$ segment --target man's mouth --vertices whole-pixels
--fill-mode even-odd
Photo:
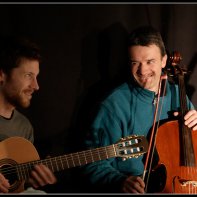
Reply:
[[[141,81],[145,81],[152,77],[153,75],[153,73],[148,74],[144,75],[139,74],[137,75],[138,77]]]
[[[24,93],[26,97],[28,97],[30,100],[32,97],[33,91],[25,91]]]

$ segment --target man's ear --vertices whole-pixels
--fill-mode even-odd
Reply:
[[[164,55],[162,59],[162,67],[163,69],[166,65],[167,61],[167,55]]]
[[[0,70],[0,83],[2,84],[5,79],[5,74],[1,68]]]

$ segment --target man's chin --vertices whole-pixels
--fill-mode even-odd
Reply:
[[[152,88],[151,84],[145,83],[147,84],[141,84],[141,87],[147,90],[153,91],[153,86]]]
[[[28,108],[30,106],[30,102],[24,102],[19,105],[23,108]]]

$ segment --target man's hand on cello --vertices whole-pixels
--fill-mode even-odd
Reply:
[[[197,130],[197,111],[195,110],[190,110],[190,112],[189,110],[185,116],[184,115],[185,125],[186,125],[190,128],[192,128],[192,130]],[[176,117],[179,113],[178,112],[174,112],[174,114]]]

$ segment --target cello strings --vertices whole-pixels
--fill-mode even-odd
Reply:
[[[186,143],[185,139],[191,139],[192,141],[192,134],[191,136],[192,129],[189,128],[184,125],[184,115],[188,112],[186,96],[186,90],[184,85],[184,81],[182,77],[183,77],[183,73],[182,72],[182,76],[179,76],[178,79],[180,90],[180,98],[183,98],[181,99],[180,100],[181,111],[182,135],[184,136],[188,136],[183,138],[183,144],[185,148],[188,143],[191,145],[190,150],[187,146],[187,148],[184,152],[184,165],[181,169],[181,177],[188,177],[189,174],[189,180],[185,180],[187,188],[186,186],[185,189],[182,185],[182,189],[184,189],[185,193],[193,194],[196,193],[197,188],[195,187],[197,186],[195,182],[196,174],[196,169],[191,166],[196,166],[195,157],[193,147],[193,143],[188,142]],[[185,166],[190,166],[186,168],[186,172],[185,170]],[[188,181],[190,182],[187,182]]]

